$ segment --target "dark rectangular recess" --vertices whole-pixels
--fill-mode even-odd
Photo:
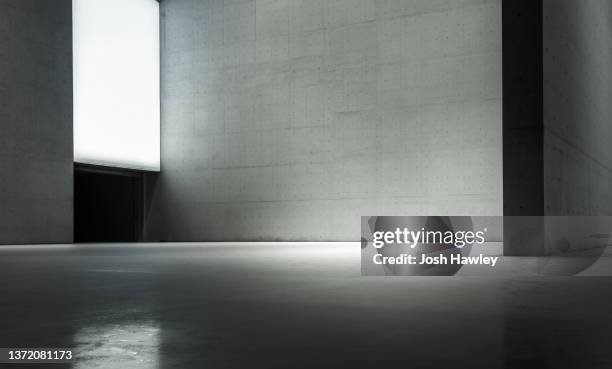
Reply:
[[[135,242],[141,241],[143,237],[144,205],[144,172],[142,171],[83,164],[75,164],[74,181],[74,239],[76,243]]]
[[[538,216],[544,214],[544,154],[543,95],[543,0],[502,0],[503,46],[503,207],[505,216]]]

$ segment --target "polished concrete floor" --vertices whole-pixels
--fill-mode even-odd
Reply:
[[[447,277],[360,277],[360,245],[352,244],[150,244],[131,245],[0,247],[0,347],[73,347],[77,358],[71,365],[41,365],[37,367],[108,368],[401,368],[608,368],[612,367],[612,277],[583,277],[485,276]]]

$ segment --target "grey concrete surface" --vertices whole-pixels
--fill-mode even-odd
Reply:
[[[1,0],[0,5],[0,173],[0,243],[59,243],[72,242],[73,155],[72,104],[72,51],[71,0]]]
[[[612,52],[612,2],[605,0],[544,0],[544,164],[545,210],[547,215],[612,215],[612,146],[609,141],[612,136]]]
[[[161,3],[162,31],[162,166],[158,204],[165,218],[158,221],[163,240],[358,240],[361,215],[502,215],[501,80],[501,0],[224,0],[166,0]]]
[[[17,247],[0,247],[0,347],[72,347],[77,358],[71,368],[269,368],[370,368],[374,367],[439,368],[540,368],[571,369],[609,368],[612,364],[611,341],[612,278],[606,277],[545,278],[528,275],[469,277],[360,277],[360,244],[259,244],[174,244]],[[509,258],[511,263],[528,271],[533,259]]]

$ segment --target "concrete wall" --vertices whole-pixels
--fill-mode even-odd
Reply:
[[[71,242],[73,237],[72,218],[73,171],[72,166],[73,139],[72,122],[72,59],[71,0],[0,0],[0,174],[0,244],[15,243],[58,243]]]
[[[159,194],[164,218],[163,240],[358,240],[361,215],[502,215],[501,0],[163,0],[162,4],[162,171]]]
[[[612,2],[608,0],[544,0],[544,163],[545,211],[547,215],[612,215]]]

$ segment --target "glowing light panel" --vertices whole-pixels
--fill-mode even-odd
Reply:
[[[159,171],[160,167],[160,88],[159,3],[154,0],[73,0],[74,124],[74,156],[76,162],[118,167]]]

